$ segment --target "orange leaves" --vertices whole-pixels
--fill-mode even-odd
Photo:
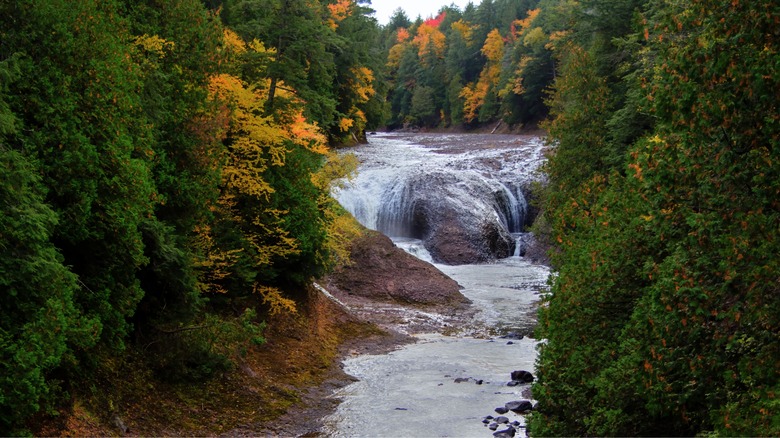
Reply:
[[[411,36],[410,35],[409,31],[405,28],[402,27],[397,30],[397,42],[399,43],[403,43],[409,40]]]
[[[428,55],[430,54],[439,59],[443,58],[446,47],[446,37],[438,28],[438,26],[432,26],[424,23],[419,26],[417,33],[413,40],[413,44],[418,48],[418,55],[423,63],[427,62]]]
[[[635,176],[637,180],[642,181],[643,179],[641,166],[635,163],[632,163],[627,166],[635,171]]]
[[[516,20],[511,24],[511,28],[512,36],[515,38],[522,36],[525,32],[529,30],[542,9],[538,8],[533,10],[529,10],[527,15],[525,19],[520,20]]]
[[[337,2],[333,4],[328,4],[327,7],[330,14],[330,18],[328,20],[329,27],[333,30],[337,30],[339,23],[351,15],[352,15],[352,10],[353,4],[352,0],[337,0]]]
[[[288,137],[289,140],[314,152],[320,154],[326,154],[328,150],[325,137],[317,125],[311,123],[305,118],[299,109],[289,126],[287,130],[289,134]]]

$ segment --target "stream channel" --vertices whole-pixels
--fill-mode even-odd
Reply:
[[[359,437],[492,437],[493,432],[483,420],[488,416],[499,417],[494,409],[512,401],[529,399],[529,384],[509,386],[511,372],[517,370],[534,371],[537,341],[531,338],[539,295],[546,288],[549,268],[532,264],[514,251],[492,261],[475,264],[447,265],[435,262],[420,237],[404,231],[414,227],[400,222],[414,215],[402,209],[414,209],[404,201],[428,186],[413,181],[425,181],[428,175],[444,175],[448,186],[446,193],[428,194],[465,209],[463,214],[496,221],[514,240],[523,241],[522,227],[527,208],[521,190],[532,178],[542,159],[542,142],[539,138],[519,136],[459,134],[380,134],[370,136],[368,144],[352,149],[360,161],[359,175],[349,186],[335,193],[336,198],[364,225],[388,234],[398,246],[434,265],[461,285],[463,294],[472,301],[477,312],[471,322],[442,333],[416,334],[417,341],[387,354],[355,356],[344,360],[344,370],[359,380],[333,394],[341,401],[336,411],[325,419],[321,432],[324,436]],[[510,412],[503,414],[510,422],[517,421],[518,436],[523,436],[524,416]],[[502,423],[498,430],[505,430],[508,426]]]

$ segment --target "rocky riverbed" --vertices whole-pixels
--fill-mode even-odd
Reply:
[[[461,286],[434,266],[400,249],[388,238],[378,232],[366,231],[363,236],[354,242],[352,249],[352,264],[341,268],[320,281],[319,299],[330,309],[327,313],[331,317],[371,323],[380,329],[369,336],[356,337],[342,344],[340,360],[329,368],[325,382],[304,392],[299,402],[283,416],[269,423],[249,424],[235,429],[226,434],[230,436],[251,436],[264,435],[287,436],[330,436],[333,431],[323,432],[323,421],[336,410],[341,400],[333,396],[341,389],[356,382],[357,378],[345,372],[343,360],[380,356],[412,343],[424,349],[427,342],[441,341],[420,333],[450,333],[470,327],[479,309],[461,293]],[[502,392],[506,401],[481,407],[478,415],[471,422],[490,436],[495,432],[506,432],[509,428],[521,430],[517,415],[505,424],[495,408],[503,409],[508,402],[530,400],[527,382],[521,382],[519,375],[512,375],[512,371],[526,371],[517,368],[515,362],[510,362],[492,374],[486,371],[475,371],[470,374],[456,370],[439,375],[432,385],[443,384],[438,389],[455,386],[481,391]],[[534,342],[512,330],[492,338],[486,333],[482,340],[473,340],[473,353],[480,354],[480,349],[502,347],[508,348],[533,349]],[[400,415],[413,413],[400,406],[393,406],[392,411]],[[370,430],[356,432],[354,436],[372,436]]]
[[[314,285],[319,300],[330,309],[322,313],[327,319],[336,315],[360,323],[368,323],[380,331],[367,338],[357,336],[340,346],[341,362],[331,367],[326,383],[310,390],[293,409],[273,423],[233,431],[230,435],[339,436],[511,436],[524,430],[524,414],[533,407],[529,380],[532,376],[537,342],[532,338],[538,295],[545,287],[548,268],[532,264],[544,261],[542,245],[522,228],[535,216],[521,192],[532,181],[530,174],[540,161],[540,139],[511,136],[384,136],[378,137],[359,151],[362,178],[354,183],[359,192],[342,193],[338,200],[365,225],[399,233],[392,241],[378,232],[368,231],[352,245],[352,265],[343,266]],[[465,217],[477,217],[490,228],[461,219],[447,222],[449,204],[434,208],[437,197],[471,201],[481,197],[486,201],[472,205]],[[512,241],[502,249],[489,242],[485,248],[472,245],[474,239],[497,227],[505,227],[496,242]],[[471,227],[473,237],[457,240],[446,224],[462,230]],[[443,186],[463,187],[457,190],[438,190],[436,174],[453,180]],[[402,178],[414,177],[415,172],[427,175],[420,184],[400,182]],[[425,162],[425,173],[418,168]]]

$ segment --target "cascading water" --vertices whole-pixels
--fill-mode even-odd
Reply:
[[[386,135],[370,137],[369,144],[351,149],[361,162],[360,172],[352,184],[334,193],[335,198],[366,227],[377,230],[391,237],[406,237],[422,239],[437,261],[443,261],[445,254],[435,248],[437,239],[451,238],[452,230],[456,229],[466,243],[475,247],[475,252],[485,256],[473,261],[482,261],[510,256],[515,245],[512,233],[520,233],[524,229],[527,206],[523,191],[542,159],[542,142],[536,137],[469,135],[467,147],[454,145],[455,140],[462,141],[462,137],[443,135],[431,135],[421,138],[428,146],[416,145],[397,137]],[[441,231],[446,229],[451,235],[444,236]]]
[[[544,289],[549,272],[546,267],[532,264],[520,257],[509,257],[484,264],[434,264],[443,272],[457,281],[477,312],[473,321],[464,327],[452,327],[454,333],[417,335],[418,342],[385,355],[359,355],[345,361],[344,370],[360,380],[336,392],[341,403],[333,414],[323,420],[322,436],[347,437],[375,436],[380,437],[493,437],[493,432],[483,420],[489,415],[498,416],[494,409],[510,401],[527,398],[529,385],[509,386],[510,372],[516,370],[534,371],[536,341],[530,337],[535,321],[535,308],[539,293]],[[522,190],[542,161],[541,140],[511,136],[449,135],[404,136],[384,135],[371,138],[370,144],[354,149],[361,162],[358,176],[351,187],[336,194],[337,199],[366,226],[392,236],[396,245],[433,264],[436,258],[422,239],[436,232],[435,226],[449,227],[452,223],[438,218],[454,211],[458,218],[457,225],[477,234],[486,227],[500,227],[502,233],[517,236],[524,226],[526,207]],[[521,430],[524,416],[507,412],[507,421],[517,421]],[[501,337],[511,333],[521,334],[509,340]],[[425,143],[425,147],[410,142]]]

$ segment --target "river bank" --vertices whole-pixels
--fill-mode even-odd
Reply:
[[[142,359],[132,357],[108,372],[99,391],[112,395],[104,398],[83,392],[75,393],[72,412],[63,412],[57,421],[35,430],[36,435],[105,436],[114,435],[137,436],[147,435],[253,436],[264,435],[287,436],[315,436],[321,433],[323,420],[338,408],[339,402],[332,394],[356,381],[342,369],[350,359],[386,353],[410,344],[418,333],[450,334],[470,325],[477,310],[460,291],[462,286],[433,266],[410,255],[382,234],[368,231],[353,243],[351,266],[340,267],[310,289],[297,315],[268,316],[265,345],[249,347],[234,356],[235,367],[208,381],[186,385],[162,385],[144,366]],[[491,154],[479,160],[490,169],[502,170],[501,160],[512,157],[515,150],[533,138],[469,136],[467,142],[452,142],[451,136],[415,136],[443,154],[482,149]],[[533,320],[529,306],[522,315],[510,319]],[[526,255],[545,253],[531,242]],[[522,329],[526,335],[532,330],[532,323],[525,323]],[[439,346],[450,342],[424,339]],[[492,334],[483,332],[478,335],[485,339]],[[496,267],[505,270],[514,270],[514,266]],[[511,368],[501,371],[507,378]],[[513,299],[504,299],[499,308]]]

